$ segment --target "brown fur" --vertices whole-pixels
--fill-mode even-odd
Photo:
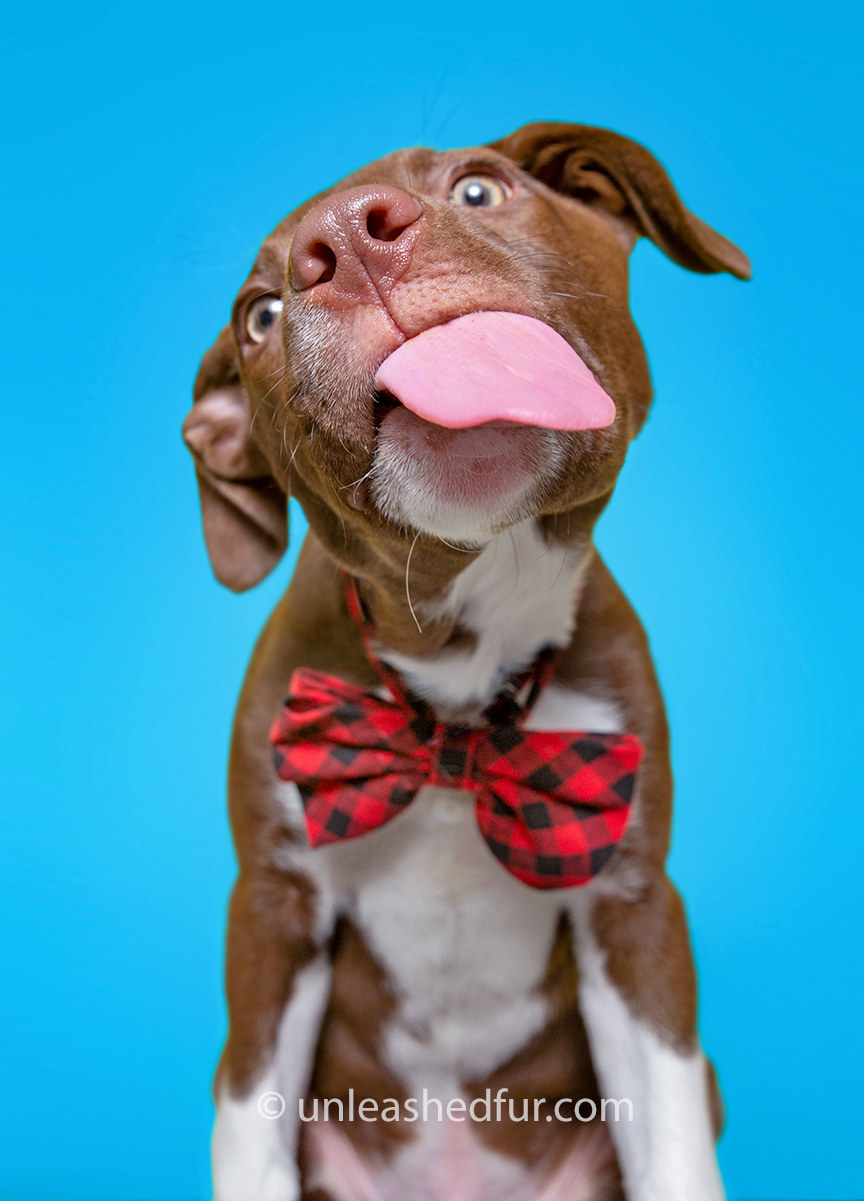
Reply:
[[[404,569],[413,538],[381,517],[358,482],[368,472],[375,445],[371,377],[352,369],[351,348],[361,337],[378,339],[381,360],[402,338],[476,309],[505,309],[539,317],[571,340],[615,402],[619,417],[610,429],[559,435],[572,465],[543,496],[537,514],[549,543],[589,547],[594,524],[610,497],[629,442],[643,424],[652,395],[646,357],[628,306],[627,254],[638,236],[647,236],[688,269],[748,274],[743,253],[685,209],[661,166],[641,146],[606,131],[547,123],[527,127],[489,147],[468,151],[404,150],[351,175],[286,218],[267,239],[235,303],[233,321],[204,358],[185,435],[196,461],[206,540],[218,578],[240,590],[269,572],[286,545],[285,496],[299,498],[311,525],[291,586],[271,617],[256,647],[238,706],[230,768],[231,817],[240,868],[230,915],[227,984],[231,1028],[219,1073],[238,1094],[247,1090],[268,1053],[295,974],[317,951],[312,933],[313,889],[301,876],[273,868],[273,849],[290,837],[273,797],[273,767],[267,732],[294,667],[315,667],[367,686],[377,682],[345,606],[339,568],[355,574],[382,643],[405,653],[431,656],[470,637],[455,621],[429,622],[419,632],[405,604]],[[674,1047],[690,1047],[695,1037],[695,978],[682,905],[663,872],[669,841],[672,789],[665,715],[644,632],[606,567],[595,553],[587,571],[575,634],[557,669],[560,681],[615,702],[646,747],[640,793],[644,816],[637,835],[627,835],[617,855],[632,862],[645,884],[631,900],[608,898],[599,904],[594,928],[622,997]],[[331,288],[326,303],[311,290],[298,290],[289,270],[293,238],[310,248],[322,205],[363,186],[397,188],[419,198],[424,211],[397,277],[375,296]],[[355,928],[344,922],[325,949],[334,962],[334,986],[316,1054],[313,1093],[401,1097],[403,1085],[383,1070],[376,1056],[382,1022],[395,1003],[384,972]],[[596,1096],[597,1088],[578,1005],[574,963],[565,930],[555,945],[545,986],[553,1003],[548,1027],[486,1080],[464,1082],[469,1095],[506,1085],[514,1097]],[[494,171],[513,183],[519,198],[493,227],[447,204],[448,181],[469,168]],[[474,555],[420,536],[412,558],[411,589],[415,606],[438,595]],[[557,1157],[573,1134],[556,1122],[523,1127],[491,1123],[477,1129],[489,1144],[530,1161]],[[283,336],[255,346],[243,334],[249,302],[268,292],[284,297]],[[304,326],[315,309],[324,321],[317,383],[299,353]],[[397,1125],[358,1123],[350,1137],[382,1151],[407,1136]],[[335,386],[343,399],[334,409],[325,402]]]

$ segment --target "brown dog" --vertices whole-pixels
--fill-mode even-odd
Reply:
[[[230,1030],[217,1077],[214,1183],[216,1201],[574,1201],[625,1196],[632,1201],[717,1201],[723,1194],[713,1147],[721,1108],[697,1035],[695,978],[683,908],[665,873],[672,793],[665,714],[641,625],[592,546],[592,532],[652,398],[645,353],[628,309],[628,253],[646,235],[679,264],[696,271],[750,275],[746,256],[684,207],[662,167],[646,150],[617,134],[583,126],[540,122],[486,147],[440,153],[419,149],[398,152],[357,172],[295,211],[266,239],[227,326],[204,357],[184,435],[196,463],[206,542],[215,575],[235,591],[253,586],[275,566],[286,547],[286,496],[298,497],[311,525],[294,578],[258,643],[240,699],[231,754],[229,806],[241,872],[231,901],[227,973]],[[530,888],[501,867],[479,834],[469,792],[435,781],[379,831],[310,848],[298,788],[277,778],[268,734],[296,668],[310,668],[384,695],[346,601],[345,575],[352,577],[374,633],[374,650],[442,720],[474,725],[507,678],[532,664],[541,648],[562,648],[525,729],[635,734],[645,747],[627,830],[608,863],[581,887]],[[506,417],[471,428],[428,420],[375,387],[383,360],[422,332],[477,312],[534,317],[560,334],[615,403],[612,424],[563,430]]]

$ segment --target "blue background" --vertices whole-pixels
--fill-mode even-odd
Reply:
[[[352,168],[404,144],[474,145],[541,116],[606,125],[640,139],[666,162],[687,203],[753,256],[754,282],[686,274],[645,242],[633,255],[633,306],[651,357],[658,402],[599,530],[599,543],[649,628],[671,713],[678,798],[671,869],[688,903],[700,969],[702,1039],[718,1064],[730,1115],[721,1153],[731,1198],[861,1198],[864,1188],[860,1141],[860,616],[858,470],[860,316],[860,107],[851,85],[859,66],[853,26],[835,3],[804,7],[764,0],[595,4],[352,5],[31,3],[4,18],[7,137],[3,229],[13,268],[3,291],[4,424],[0,441],[4,577],[2,910],[6,927],[0,1023],[1,1195],[147,1199],[208,1197],[209,1081],[224,1030],[220,944],[233,863],[222,794],[231,711],[254,638],[291,572],[288,561],[258,590],[237,599],[214,583],[204,556],[192,471],[178,434],[199,357],[223,323],[263,235],[294,205]],[[293,512],[292,560],[303,527]]]

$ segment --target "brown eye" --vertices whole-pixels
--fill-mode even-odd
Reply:
[[[279,319],[283,306],[281,298],[271,295],[266,295],[256,299],[249,307],[247,311],[245,327],[248,338],[255,343],[261,343],[273,327],[279,325]]]
[[[482,174],[471,174],[461,178],[452,187],[449,199],[452,204],[473,207],[493,207],[504,203],[507,198],[507,192],[502,182],[493,176]]]

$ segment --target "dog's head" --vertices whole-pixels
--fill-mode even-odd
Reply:
[[[298,496],[314,530],[338,561],[361,576],[384,570],[401,571],[416,540],[433,555],[449,542],[477,548],[494,533],[530,516],[553,528],[566,514],[568,529],[589,530],[612,490],[629,442],[644,422],[652,391],[645,355],[628,307],[628,255],[638,237],[647,236],[676,262],[694,271],[750,275],[747,256],[684,207],[663,167],[643,147],[615,133],[580,125],[537,123],[486,147],[440,153],[424,149],[400,151],[355,173],[289,215],[264,242],[250,275],[236,298],[231,322],[204,357],[183,434],[196,462],[207,546],[216,576],[234,590],[249,588],[270,572],[286,547],[286,495]],[[561,429],[523,417],[474,423],[460,415],[458,385],[449,400],[451,419],[428,420],[381,386],[379,370],[393,352],[425,331],[477,313],[522,315],[550,326],[579,357],[614,404],[614,420]],[[508,367],[506,325],[489,321],[496,335],[486,349],[493,380]],[[443,342],[442,370],[448,389],[460,370],[459,353]],[[543,348],[532,347],[542,373]]]

